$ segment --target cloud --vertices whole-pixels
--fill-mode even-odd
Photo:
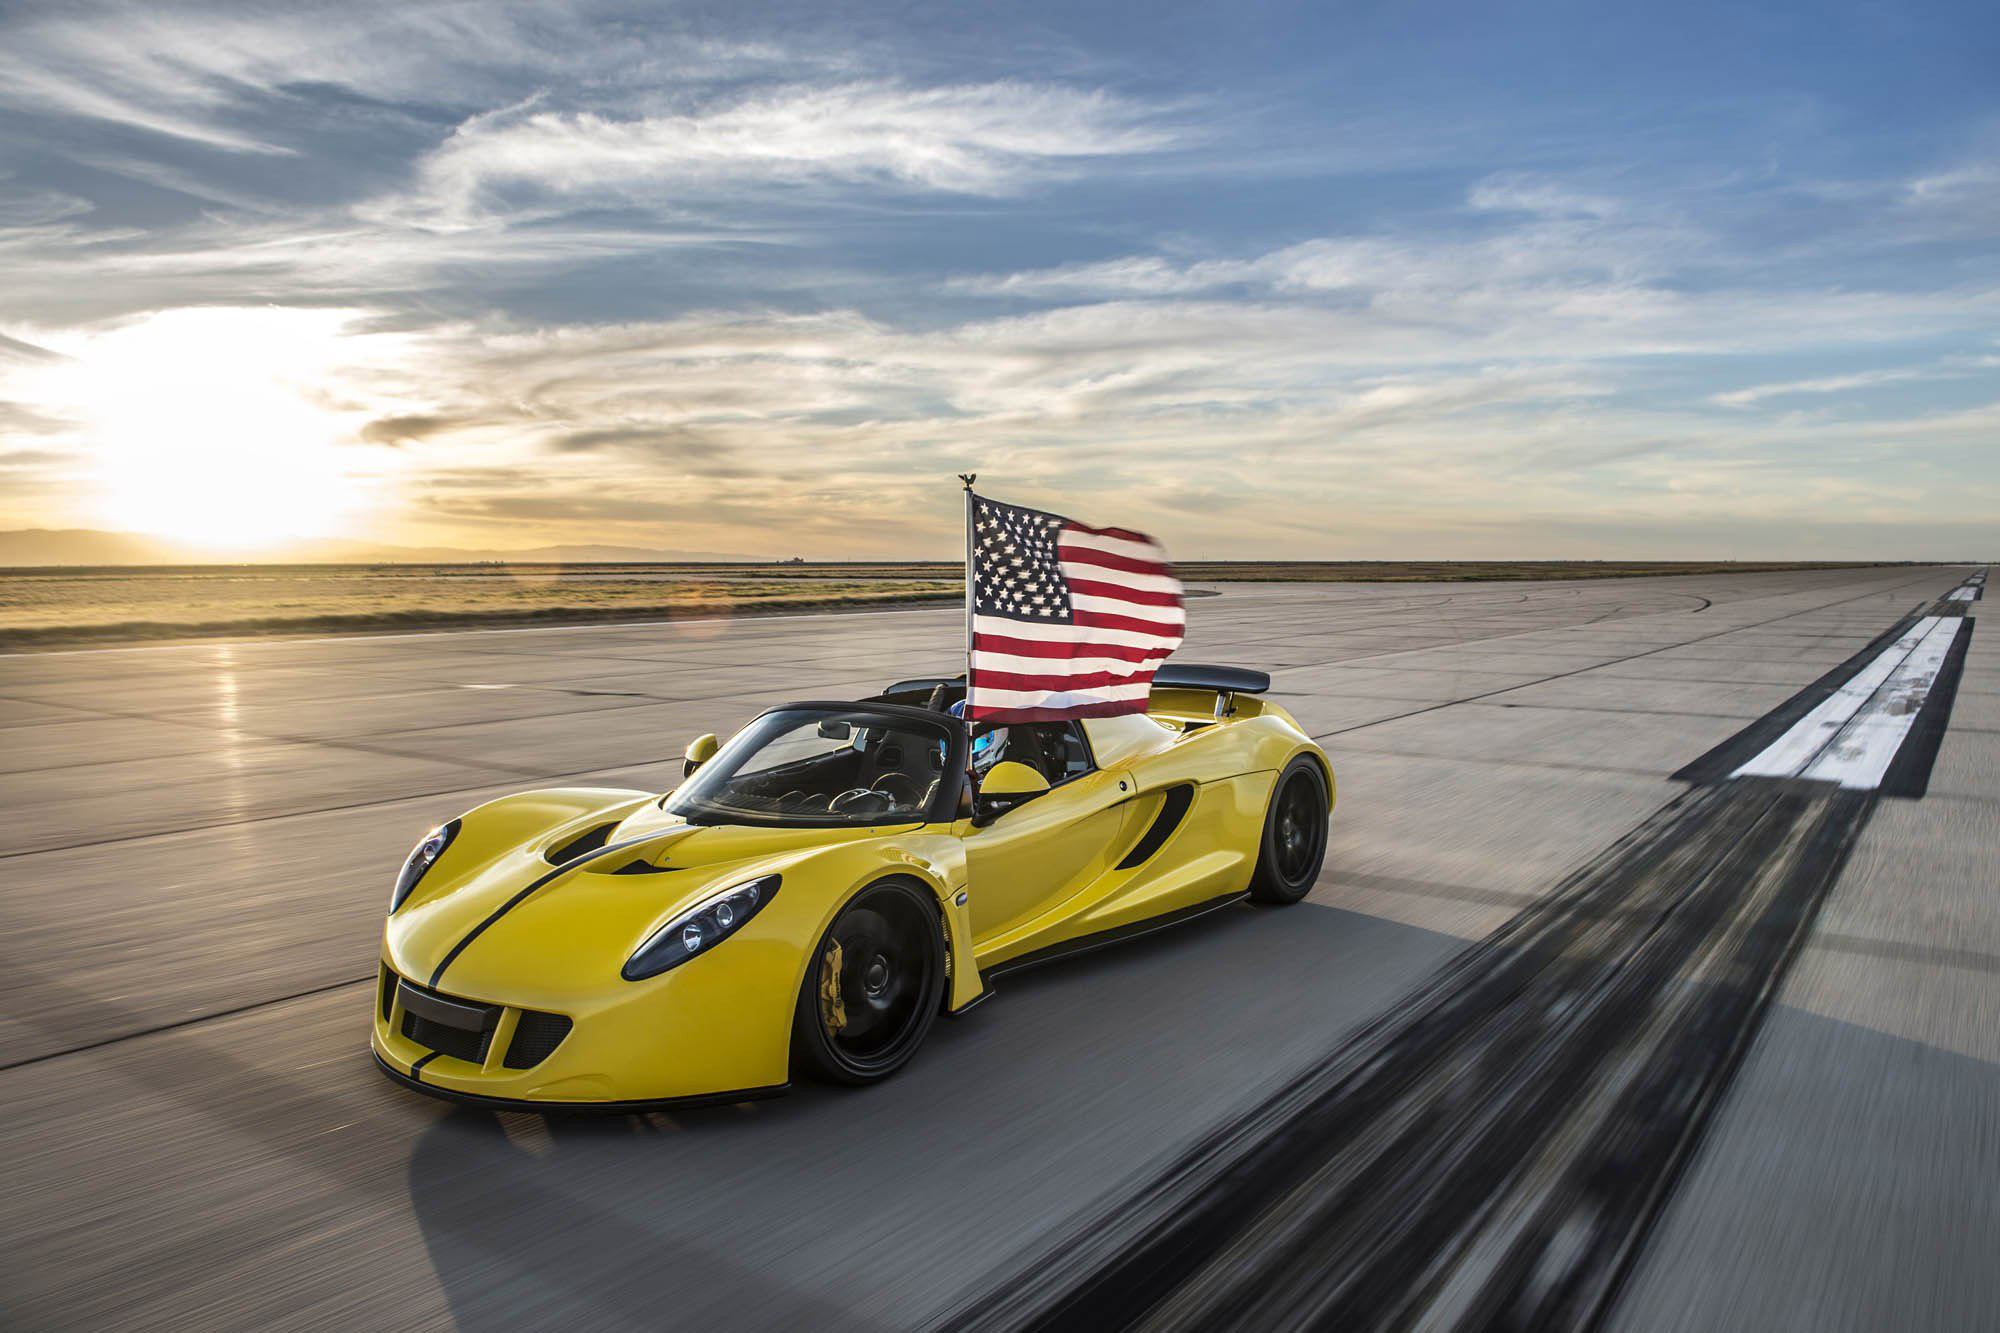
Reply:
[[[77,461],[76,456],[66,453],[44,450],[13,450],[0,453],[0,470],[21,470],[68,466],[73,466]],[[5,422],[7,405],[0,403],[0,424]]]
[[[383,214],[438,227],[470,226],[507,209],[500,200],[511,189],[573,205],[580,201],[636,201],[671,209],[688,192],[746,185],[789,185],[817,181],[980,195],[1007,194],[1058,163],[1159,151],[1176,141],[1154,109],[1099,90],[1005,82],[918,88],[876,83],[783,87],[677,114],[631,117],[537,109],[534,104],[469,119],[420,164],[415,198],[386,203]]]
[[[28,364],[45,364],[62,360],[61,355],[29,342],[0,334],[0,362],[10,361]]]
[[[364,443],[394,446],[416,442],[486,424],[481,418],[426,414],[412,414],[377,418],[366,423],[357,434]]]
[[[1949,377],[1950,372],[1923,368],[1873,370],[1844,375],[1762,384],[1712,395],[1710,401],[1724,406],[1747,407],[1775,397],[1834,394],[1886,384]]]
[[[1060,299],[1084,296],[1173,296],[1241,288],[1274,294],[1407,293],[1512,287],[1554,290],[1581,284],[1640,284],[1671,273],[1681,258],[1704,251],[1719,252],[1718,240],[1672,215],[1646,214],[1625,205],[1542,181],[1508,178],[1479,181],[1469,190],[1462,213],[1477,222],[1472,227],[1439,225],[1431,235],[1356,234],[1312,238],[1245,259],[1213,258],[1179,261],[1165,255],[1143,255],[1008,274],[959,277],[953,286],[969,293]]]
[[[2000,160],[1980,160],[1942,171],[1919,176],[1908,183],[1905,196],[1908,203],[1916,207],[1953,210],[1980,209],[1989,220],[2000,197]]]
[[[227,8],[213,4],[160,5],[129,0],[81,0],[41,16],[22,15],[0,26],[0,101],[27,115],[88,120],[230,154],[291,157],[301,150],[289,141],[299,101],[315,88],[336,89],[386,115],[395,107],[417,116],[506,105],[536,87],[570,84],[621,101],[645,96],[671,69],[677,82],[738,80],[773,71],[838,70],[849,62],[837,43],[795,47],[749,38],[728,41],[696,30],[677,16],[651,15],[648,21],[623,21],[610,6],[590,0],[514,0],[412,6],[395,0],[352,0],[336,6]]]
[[[41,226],[88,213],[93,207],[87,200],[65,192],[47,189],[19,188],[9,185],[5,174],[0,174],[0,187],[7,191],[0,195],[0,231]]]
[[[1475,210],[1491,212],[1517,212],[1552,217],[1613,218],[1624,211],[1623,203],[1609,196],[1587,192],[1563,180],[1513,173],[1503,173],[1478,181],[1468,194],[1468,205]]]

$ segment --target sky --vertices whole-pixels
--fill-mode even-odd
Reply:
[[[1988,4],[1864,3],[1095,3],[957,5],[464,3],[182,5],[160,1],[0,8],[0,526],[155,532],[253,556],[306,536],[483,549],[585,542],[778,558],[947,558],[959,545],[961,470],[998,498],[1152,532],[1182,559],[1982,558],[2000,544],[2000,11]]]

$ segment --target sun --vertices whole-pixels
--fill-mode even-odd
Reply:
[[[95,465],[95,509],[104,523],[118,530],[156,535],[216,551],[249,553],[300,539],[343,535],[362,507],[364,484],[354,471],[355,450],[344,446],[352,413],[338,408],[330,385],[342,361],[341,330],[352,312],[290,309],[201,308],[166,311],[92,338],[76,350],[66,370],[72,412],[82,420]]]

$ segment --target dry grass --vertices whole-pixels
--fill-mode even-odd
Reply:
[[[806,565],[689,565],[221,566],[0,571],[0,650],[77,643],[228,635],[345,632],[387,628],[674,618],[952,600],[963,595],[957,563],[920,562]],[[1382,562],[1196,563],[1178,570],[1191,583],[1226,581],[1422,581],[1564,579],[1850,567],[1832,563]]]
[[[20,571],[0,574],[0,647],[18,648],[75,642],[207,636],[219,634],[323,632],[408,627],[706,616],[958,598],[963,595],[955,571],[950,578],[820,572],[819,576],[637,566],[483,566],[249,567]]]

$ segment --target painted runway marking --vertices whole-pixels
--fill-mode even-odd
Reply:
[[[1913,724],[1964,622],[1961,617],[1922,617],[1847,682],[1760,753],[1733,771],[1730,777],[1793,777],[1833,782],[1852,790],[1869,790],[1878,786]]]

